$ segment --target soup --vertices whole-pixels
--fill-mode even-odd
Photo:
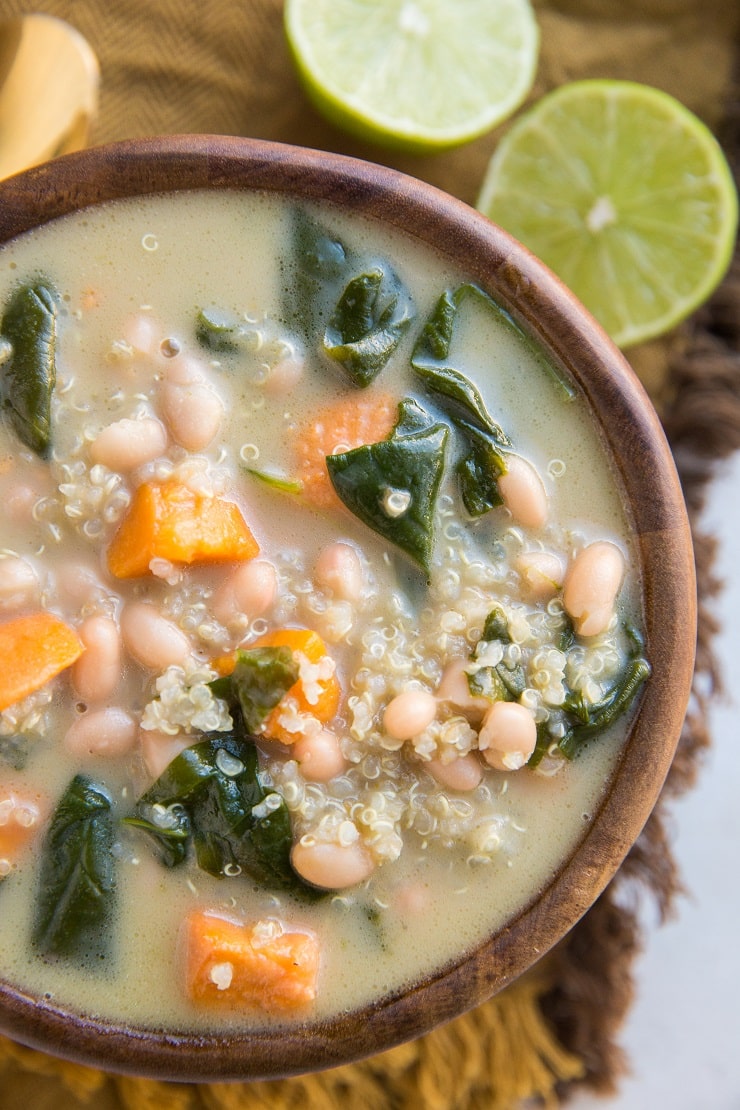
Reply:
[[[631,706],[650,670],[642,652],[639,573],[620,487],[578,392],[486,294],[421,244],[335,210],[224,190],[121,201],[65,217],[6,245],[0,254],[4,418],[0,433],[0,491],[5,509],[0,575],[5,678],[0,677],[0,900],[4,978],[57,1004],[94,1017],[157,1029],[248,1028],[334,1016],[401,990],[460,957],[520,912],[552,878],[583,837],[614,771]]]

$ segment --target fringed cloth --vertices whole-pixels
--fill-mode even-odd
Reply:
[[[65,1062],[0,1038],[0,1104],[3,1110],[79,1110],[305,1110],[418,1110],[513,1110],[525,1101],[556,1108],[580,1085],[604,1094],[615,1089],[625,1066],[618,1035],[633,998],[633,964],[643,942],[639,923],[645,902],[652,901],[662,919],[674,912],[681,885],[665,824],[672,801],[694,784],[708,743],[707,706],[722,684],[712,645],[717,626],[711,604],[720,587],[714,575],[715,540],[702,532],[700,520],[708,482],[718,462],[740,447],[740,258],[736,257],[731,272],[711,301],[665,341],[627,352],[661,415],[682,482],[693,529],[699,594],[697,661],[691,702],[675,760],[657,807],[615,879],[584,918],[548,956],[491,1001],[413,1042],[353,1065],[283,1081],[192,1086],[117,1076]],[[94,141],[180,131],[248,134],[385,161],[473,203],[497,134],[433,159],[392,156],[349,140],[313,114],[298,90],[282,37],[280,0],[67,0],[0,0],[3,14],[44,10],[73,22],[91,42],[102,62],[103,88],[101,120]],[[740,152],[740,116],[727,111],[737,100],[735,74],[740,7],[720,0],[636,0],[625,0],[614,17],[613,0],[534,0],[543,38],[535,97],[565,80],[608,75],[652,83],[677,96],[718,130],[726,151]]]

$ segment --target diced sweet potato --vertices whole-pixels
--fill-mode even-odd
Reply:
[[[295,442],[297,474],[302,484],[304,498],[319,508],[336,508],[342,505],[332,485],[325,462],[326,456],[387,439],[398,418],[398,401],[384,393],[367,392],[344,398],[328,406],[299,432]]]
[[[177,564],[193,565],[251,559],[259,552],[259,546],[236,504],[230,501],[196,492],[184,484],[171,480],[160,483],[144,483],[136,490],[131,504],[108,550],[108,565],[112,574],[119,578],[130,578],[149,574],[151,561],[158,558]]]
[[[75,631],[60,619],[49,612],[42,611],[13,619],[0,625],[0,657],[2,664],[0,671],[0,710],[4,710],[42,687],[52,678],[73,664],[85,649]]]
[[[300,1009],[315,1000],[319,967],[319,946],[315,936],[308,932],[285,932],[277,922],[237,923],[206,911],[195,911],[186,918],[183,927],[186,990],[190,998],[197,1004],[239,1008],[252,1005],[270,1013],[283,1013]]]

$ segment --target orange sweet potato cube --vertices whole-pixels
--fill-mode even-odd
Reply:
[[[319,961],[319,946],[315,936],[308,932],[287,932],[275,921],[241,924],[206,911],[194,911],[186,918],[183,927],[185,982],[188,995],[195,1003],[230,1008],[257,1007],[267,1012],[279,1014],[297,1010],[313,1002],[316,996]]]
[[[108,549],[108,566],[113,576],[124,579],[151,574],[150,564],[153,559],[160,558],[176,564],[192,565],[252,559],[259,551],[259,546],[236,503],[194,491],[180,482],[171,480],[160,483],[147,482],[138,487],[127,512]]]
[[[0,624],[0,711],[5,709],[44,686],[48,681],[73,664],[85,648],[73,628],[49,612],[42,611],[18,617]]]

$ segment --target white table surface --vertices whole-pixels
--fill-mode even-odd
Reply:
[[[712,747],[704,758],[697,787],[672,805],[671,838],[687,894],[677,900],[675,918],[660,927],[649,920],[645,934],[645,949],[636,966],[636,1000],[619,1039],[630,1060],[631,1074],[622,1081],[616,1098],[577,1097],[569,1105],[578,1110],[740,1110],[740,454],[719,469],[711,487],[703,527],[720,537],[717,571],[725,586],[715,608],[724,628],[714,648],[722,653],[725,696],[716,700],[711,713]]]

